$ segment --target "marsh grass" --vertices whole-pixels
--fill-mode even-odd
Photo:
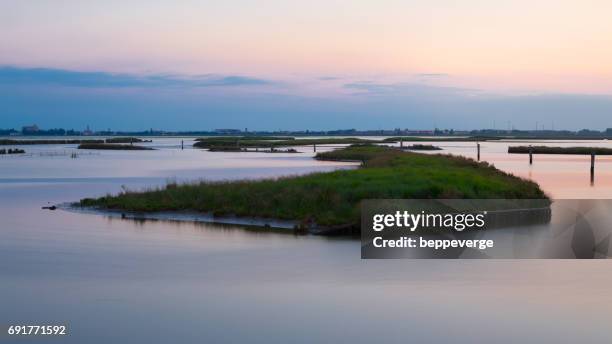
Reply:
[[[214,152],[248,152],[271,153],[300,153],[295,149],[291,148],[283,149],[272,147],[267,148],[259,147],[251,147],[229,146],[213,146],[208,149],[209,151]]]
[[[381,146],[361,145],[318,154],[316,158],[322,160],[350,160],[362,162],[362,168],[271,179],[212,182],[204,181],[188,184],[168,183],[165,187],[136,192],[127,190],[117,195],[79,201],[79,205],[142,212],[171,211],[191,211],[211,213],[216,216],[226,215],[294,220],[307,224],[315,223],[322,226],[357,225],[360,220],[359,204],[361,200],[383,198],[401,199],[458,198],[546,198],[544,192],[534,183],[500,171],[485,163],[478,163],[470,159],[445,155],[424,155]]]
[[[439,137],[433,136],[429,137],[407,136],[402,137],[390,137],[383,140],[385,142],[394,143],[402,141],[407,142],[419,142],[423,141],[434,142],[472,142],[494,140],[500,140],[500,137],[484,136],[457,137]]]
[[[414,145],[404,146],[403,149],[407,150],[411,150],[430,151],[436,151],[441,150],[443,149],[437,146],[422,144],[412,144]]]
[[[114,138],[109,138],[105,139],[105,143],[121,143],[119,144],[126,143],[135,143],[148,142],[152,142],[152,140],[146,140],[134,137],[112,137]]]
[[[104,143],[104,140],[88,139],[83,140],[77,139],[70,139],[66,140],[62,139],[37,139],[33,140],[27,139],[19,139],[15,140],[11,139],[0,139],[0,145],[31,145],[54,144],[70,144],[93,143]]]
[[[259,137],[213,137],[211,138],[203,138],[197,139],[193,146],[197,148],[230,147],[230,146],[239,147],[253,147],[264,148],[277,147],[300,146],[320,144],[346,144],[373,143],[382,143],[382,141],[356,138],[334,138],[312,139],[279,138],[269,137],[265,137],[262,139]]]
[[[154,150],[153,148],[147,147],[128,144],[122,144],[100,143],[86,143],[78,145],[78,149],[101,150]]]

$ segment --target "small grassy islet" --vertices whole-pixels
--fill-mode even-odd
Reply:
[[[101,143],[87,143],[78,145],[78,149],[101,150],[154,150],[153,148],[147,147],[128,144]]]
[[[395,148],[370,145],[357,145],[333,151],[320,153],[315,157],[320,160],[351,161],[361,161],[363,166],[353,169],[271,179],[212,182],[204,181],[187,184],[169,184],[164,187],[142,191],[128,191],[95,199],[89,198],[79,201],[79,206],[140,212],[177,211],[190,211],[210,213],[216,216],[232,215],[230,216],[268,218],[299,221],[306,224],[314,223],[320,226],[358,225],[360,218],[360,201],[366,199],[403,199],[466,198],[476,199],[495,198],[546,199],[547,197],[537,184],[501,171],[486,163],[449,155],[428,155],[402,151]]]

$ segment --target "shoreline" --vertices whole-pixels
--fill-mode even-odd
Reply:
[[[203,213],[189,210],[179,211],[140,212],[90,207],[84,207],[68,203],[62,203],[55,206],[57,210],[86,214],[97,215],[120,219],[139,221],[173,221],[189,223],[196,223],[228,225],[257,228],[263,232],[271,230],[288,234],[293,234],[331,236],[353,236],[356,234],[353,227],[349,225],[328,227],[324,226],[319,226],[301,227],[300,221],[274,219],[270,218],[230,216],[215,216],[211,213]]]
[[[70,203],[56,204],[54,209],[83,214],[99,215],[116,219],[139,221],[170,221],[188,223],[192,223],[239,226],[263,232],[273,231],[286,234],[312,235],[323,236],[349,236],[357,238],[360,232],[360,227],[351,224],[335,226],[313,226],[305,227],[299,221],[254,217],[228,216],[215,216],[211,213],[203,213],[189,210],[181,211],[140,212],[111,209],[78,206]],[[555,201],[551,199],[551,204],[547,207],[510,209],[504,210],[487,210],[489,215],[495,215],[490,221],[494,224],[487,229],[491,230],[526,226],[548,223],[551,216],[551,205]]]

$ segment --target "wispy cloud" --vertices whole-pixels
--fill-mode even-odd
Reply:
[[[321,76],[323,77],[319,77],[318,80],[325,81],[332,81],[341,79],[341,77],[335,76]]]
[[[120,74],[101,72],[86,72],[45,68],[21,68],[6,66],[8,67],[0,67],[0,84],[21,85],[54,85],[72,87],[97,88],[118,88],[141,87],[215,87],[248,86],[266,85],[273,84],[273,81],[238,75],[219,75],[211,74],[191,76],[170,75],[166,74],[144,75]]]
[[[396,95],[401,96],[421,96],[425,95],[429,96],[442,95],[446,96],[451,95],[467,95],[470,93],[478,93],[478,90],[463,88],[443,86],[434,86],[416,83],[381,83],[370,81],[363,81],[359,82],[347,83],[342,86],[346,89],[356,91],[356,94],[385,95],[392,96]]]
[[[444,73],[419,73],[415,74],[416,77],[429,78],[445,78],[450,76],[450,74]]]

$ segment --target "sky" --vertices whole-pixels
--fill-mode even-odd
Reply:
[[[247,128],[254,130],[438,128],[471,129],[487,128],[548,129],[604,129],[612,125],[612,4],[610,0],[541,0],[537,1],[455,0],[359,0],[259,1],[85,0],[0,0],[0,129],[35,123],[42,127],[84,128],[122,130],[160,129],[169,130],[204,130],[218,128]]]

